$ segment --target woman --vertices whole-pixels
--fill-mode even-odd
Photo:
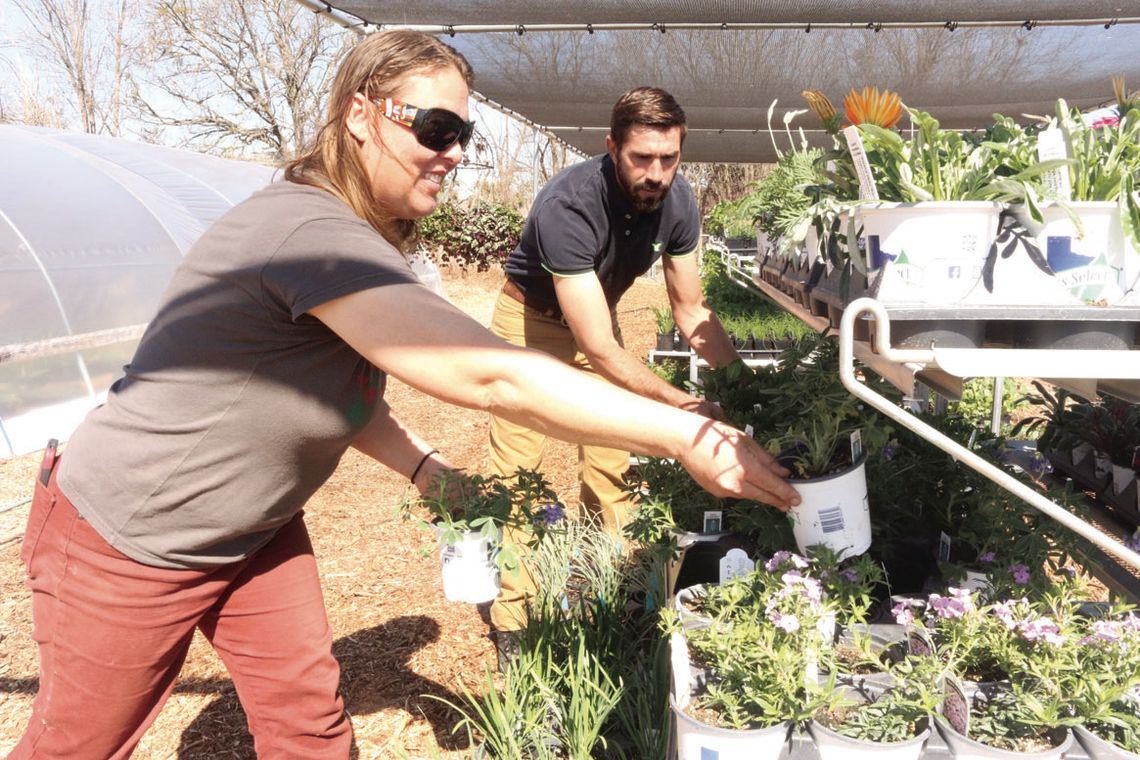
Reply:
[[[368,37],[345,58],[330,96],[329,117],[312,150],[288,166],[284,178],[235,208],[206,233],[181,264],[124,377],[74,435],[63,458],[47,452],[22,551],[33,595],[34,634],[41,654],[40,687],[29,726],[11,757],[126,758],[168,697],[197,627],[223,659],[240,696],[260,757],[345,758],[352,731],[337,689],[339,675],[301,507],[328,477],[350,444],[411,479],[421,491],[449,466],[447,459],[401,424],[381,398],[387,372],[446,402],[486,410],[561,438],[679,458],[701,484],[718,494],[733,494],[786,508],[797,500],[780,467],[740,431],[596,382],[542,354],[509,346],[418,283],[403,257],[414,219],[433,212],[443,179],[458,164],[473,127],[466,119],[471,70],[459,53],[428,35],[398,30]]]

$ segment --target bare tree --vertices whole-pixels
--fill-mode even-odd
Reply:
[[[33,58],[42,71],[60,79],[60,94],[67,93],[63,99],[83,132],[119,135],[122,127],[124,105],[122,96],[124,79],[131,63],[137,63],[135,56],[137,47],[131,35],[131,20],[138,16],[134,0],[119,0],[113,3],[99,3],[94,11],[88,0],[12,0],[28,21],[30,34],[19,46]],[[32,108],[42,117],[41,109]]]
[[[269,153],[276,161],[294,156],[322,123],[322,98],[330,87],[337,63],[356,36],[323,20],[291,0],[158,0],[149,38],[157,61],[154,79],[135,88],[137,102],[141,105],[143,121],[160,130],[172,133],[177,141],[217,154]]]

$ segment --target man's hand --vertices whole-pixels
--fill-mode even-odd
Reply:
[[[727,420],[722,408],[717,403],[693,397],[691,401],[683,403],[678,408],[698,414],[717,421],[726,422]]]

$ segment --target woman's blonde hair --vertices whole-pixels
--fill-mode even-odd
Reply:
[[[344,121],[357,91],[370,98],[386,97],[401,85],[403,79],[411,75],[453,68],[462,75],[470,88],[473,84],[473,71],[462,54],[433,36],[409,30],[391,30],[370,35],[351,49],[337,72],[329,97],[326,121],[307,150],[286,165],[284,175],[287,180],[320,187],[340,198],[398,249],[407,252],[414,246],[415,220],[387,217],[375,197],[355,140]]]

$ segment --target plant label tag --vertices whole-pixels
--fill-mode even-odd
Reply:
[[[673,685],[673,694],[678,706],[683,707],[689,704],[691,693],[691,679],[690,662],[687,643],[681,634],[676,632],[670,635],[670,655]]]
[[[754,427],[750,424],[746,424],[744,430],[747,436],[754,439]]]
[[[970,702],[957,678],[949,674],[944,677],[944,685],[945,697],[941,706],[942,714],[952,728],[963,736],[968,737],[969,733]]]
[[[735,548],[729,550],[719,562],[719,582],[723,585],[734,579],[748,574],[753,571],[755,565],[743,549]]]
[[[1043,162],[1050,160],[1068,158],[1065,140],[1062,131],[1054,126],[1041,132],[1038,137],[1037,151],[1039,160]],[[1066,166],[1050,170],[1041,175],[1042,184],[1053,194],[1061,200],[1072,201],[1072,192],[1068,168]]]
[[[951,538],[944,532],[940,532],[938,552],[938,560],[942,562],[950,562],[951,542]]]
[[[908,625],[907,632],[907,642],[909,654],[920,657],[933,656],[935,651],[934,646],[926,630]]]
[[[842,130],[852,157],[859,181],[859,200],[878,200],[879,198],[868,159],[857,127],[853,125]]]
[[[851,462],[854,463],[859,461],[863,454],[863,446],[861,438],[861,430],[856,430],[851,433],[850,439],[851,457]]]
[[[705,511],[703,518],[703,528],[702,533],[708,534],[721,532],[722,528],[722,511],[717,510],[715,511]]]

